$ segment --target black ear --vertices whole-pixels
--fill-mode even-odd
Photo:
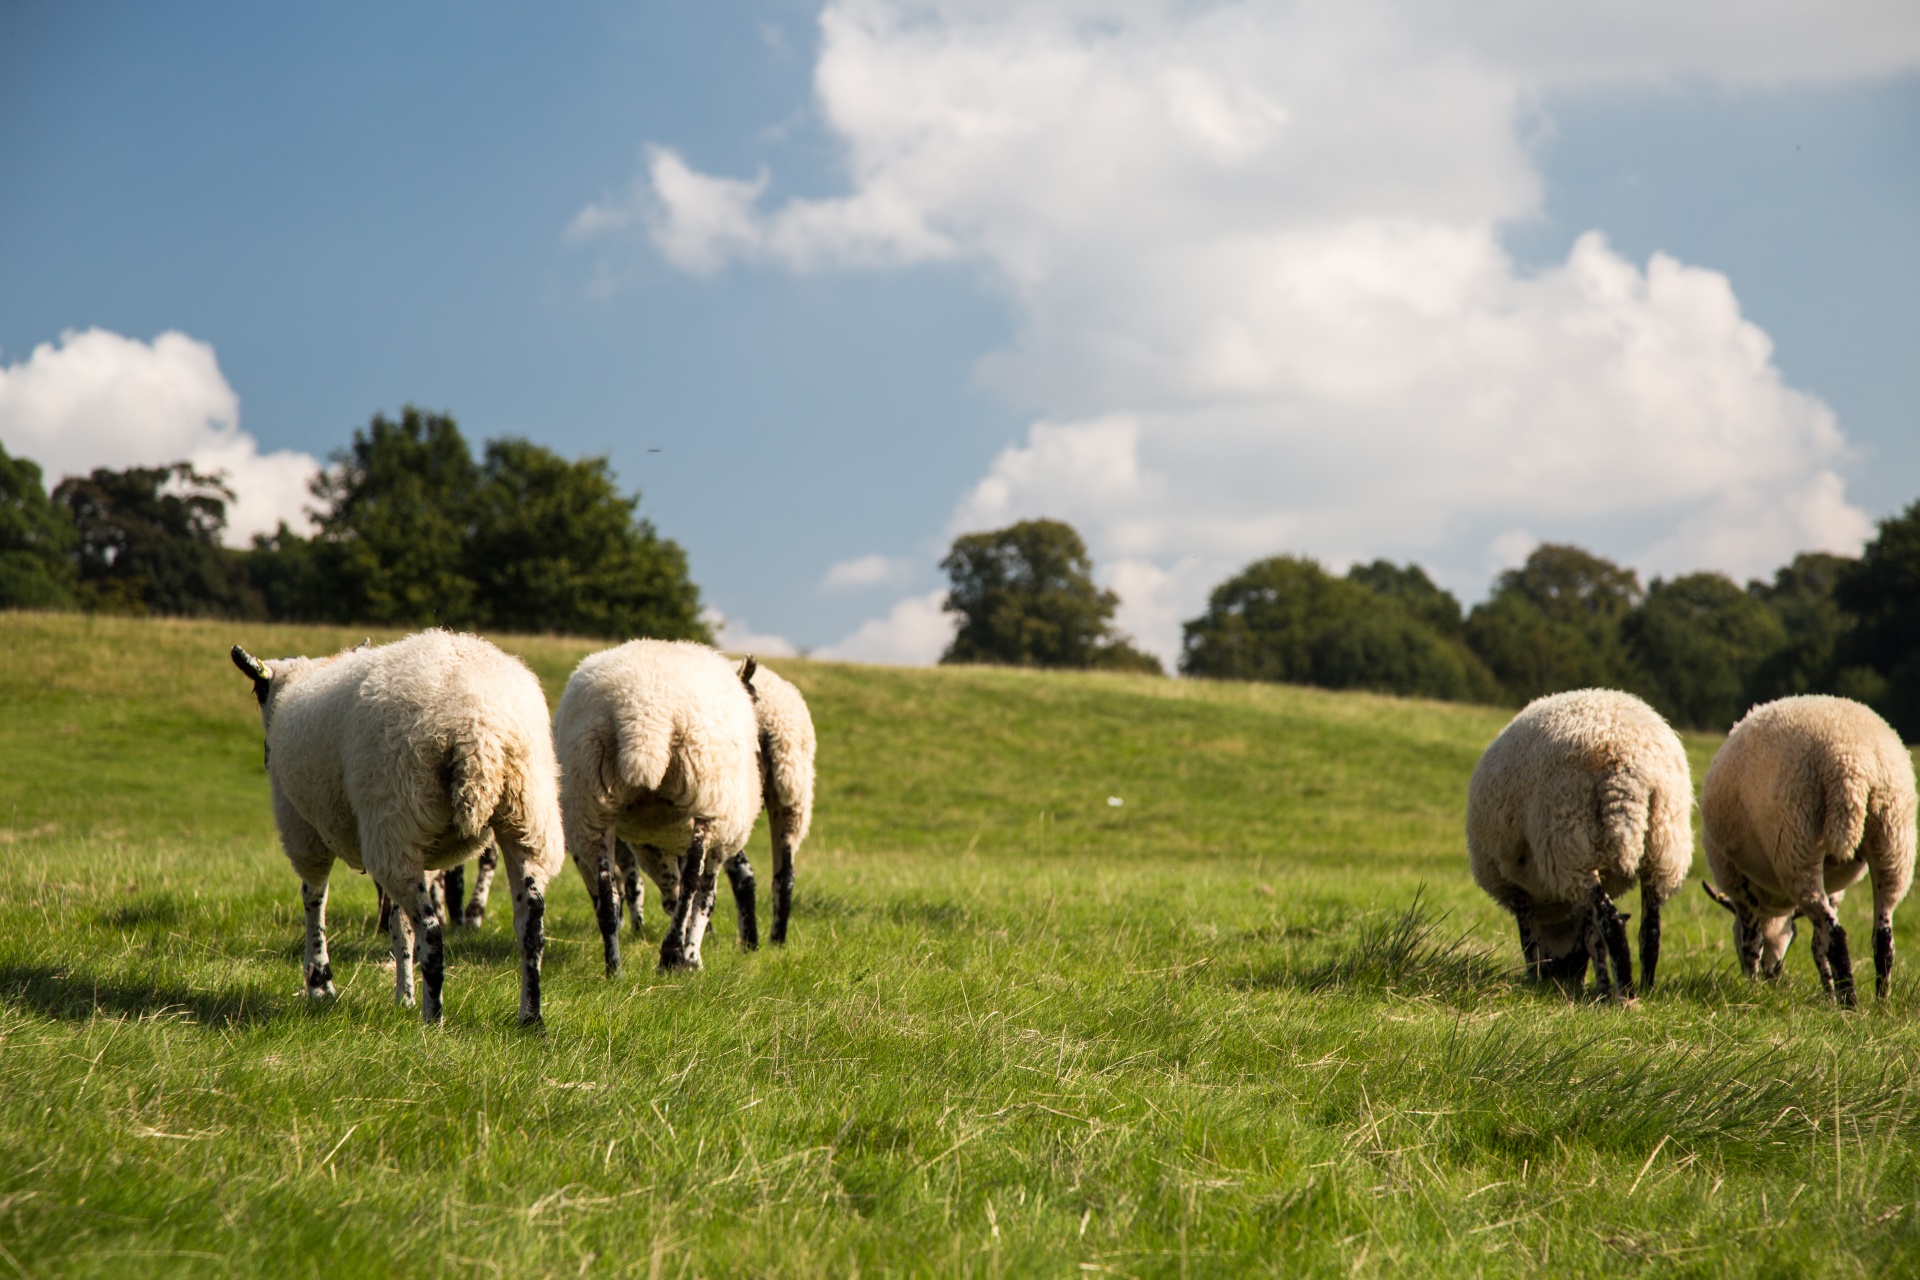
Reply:
[[[1709,882],[1703,879],[1701,883],[1703,889],[1710,898],[1731,913],[1738,915],[1737,909],[1731,899],[1723,892],[1719,890]]]
[[[270,676],[265,665],[238,645],[233,645],[230,655],[235,665],[253,681],[256,698],[264,704],[270,684]]]
[[[749,654],[738,674],[741,681],[752,698],[757,702],[757,692],[752,682],[754,676],[757,672],[757,662],[753,656]]]

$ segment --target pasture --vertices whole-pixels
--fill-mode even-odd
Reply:
[[[741,955],[724,889],[701,974],[657,976],[643,948],[608,982],[587,897],[570,867],[551,892],[544,1031],[515,1028],[516,969],[504,894],[481,931],[451,937],[443,1027],[396,1007],[371,885],[339,867],[329,914],[339,1000],[312,1006],[301,997],[299,893],[272,834],[256,705],[225,651],[330,652],[363,631],[10,614],[0,628],[0,1275],[710,1276],[735,1275],[1821,1276],[1912,1272],[1920,1263],[1919,906],[1900,911],[1894,999],[1845,1014],[1819,1000],[1803,932],[1779,984],[1750,986],[1735,971],[1726,918],[1692,886],[1669,909],[1661,988],[1637,1007],[1585,1006],[1519,984],[1512,926],[1471,885],[1461,834],[1467,773],[1508,712],[1298,689],[992,670],[900,670],[775,660],[809,697],[822,737],[816,826],[800,857],[792,944]],[[507,637],[554,696],[590,642]],[[1842,911],[1853,937],[1867,937],[1867,894]],[[1716,740],[1689,737],[1696,788]],[[753,847],[766,894],[765,822]]]

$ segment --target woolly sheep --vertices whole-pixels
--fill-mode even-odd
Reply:
[[[660,968],[700,968],[700,945],[712,908],[721,860],[744,847],[760,807],[753,701],[726,659],[707,646],[681,641],[637,640],[584,658],[568,681],[553,720],[553,733],[563,771],[561,806],[568,848],[594,902],[609,976],[618,971],[621,898],[616,840],[647,858],[656,880],[677,880],[672,918],[661,942]],[[629,872],[628,897],[637,921],[640,898],[639,878]],[[669,849],[678,867],[667,866]]]
[[[1706,773],[1702,796],[1705,853],[1717,889],[1703,881],[1706,891],[1734,915],[1735,941],[1744,973],[1778,975],[1801,915],[1814,923],[1813,958],[1824,988],[1847,1006],[1856,1001],[1846,937],[1835,912],[1846,888],[1870,873],[1874,892],[1874,947],[1877,995],[1887,997],[1893,961],[1892,912],[1911,887],[1915,856],[1916,789],[1912,758],[1890,726],[1870,708],[1842,697],[1798,695],[1755,707],[1734,727]]]
[[[334,994],[325,934],[328,875],[336,857],[365,872],[401,907],[390,923],[398,1002],[412,1005],[414,936],[423,939],[422,1019],[436,1022],[442,1013],[443,922],[427,877],[473,857],[489,839],[496,842],[507,868],[521,953],[521,1022],[539,1021],[545,888],[564,858],[558,799],[558,774],[540,685],[526,666],[478,637],[431,630],[385,646],[355,649],[322,659],[290,658],[261,661],[234,645],[232,659],[253,681],[263,720],[273,808],[284,849],[301,879],[306,919],[305,974],[309,996]]]
[[[774,862],[774,916],[770,937],[775,946],[785,943],[790,918],[795,854],[809,831],[813,801],[816,734],[804,697],[790,682],[748,657],[740,670],[740,680],[754,700],[758,738],[762,798],[768,815]],[[663,909],[673,912],[677,889],[672,867],[657,853],[638,852],[622,840],[617,848],[636,934],[641,930],[639,873],[644,869],[660,890]],[[740,940],[746,950],[758,949],[754,871],[743,849],[723,863],[735,899]]]
[[[1690,772],[1681,742],[1666,722],[1648,704],[1625,692],[1589,688],[1536,699],[1516,716],[1482,755],[1470,780],[1467,825],[1472,872],[1478,884],[1516,918],[1529,974],[1580,985],[1591,958],[1599,994],[1610,995],[1609,964],[1621,995],[1635,994],[1624,917],[1612,900],[1638,880],[1641,893],[1641,991],[1653,988],[1660,943],[1660,907],[1686,877],[1692,860]]]

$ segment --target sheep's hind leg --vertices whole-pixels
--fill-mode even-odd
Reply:
[[[1639,988],[1642,993],[1650,993],[1653,989],[1661,942],[1661,903],[1642,888],[1642,918],[1639,932],[1641,975]]]
[[[623,885],[623,899],[632,932],[637,937],[643,936],[643,908],[645,892],[639,861],[632,847],[624,841],[616,841],[616,854]]]
[[[1602,998],[1610,998],[1617,992],[1623,998],[1633,998],[1634,992],[1631,971],[1631,960],[1624,922],[1614,903],[1601,886],[1595,884],[1586,907],[1583,934],[1586,952],[1593,962],[1596,994]]]
[[[421,969],[423,981],[420,1007],[422,1022],[435,1023],[441,1021],[443,1010],[442,996],[445,965],[444,936],[444,917],[439,909],[436,888],[430,876],[419,876],[409,888],[413,905],[410,914],[422,945]]]
[[[328,895],[328,874],[323,870],[314,877],[302,876],[301,894],[305,919],[304,973],[306,994],[311,998],[334,997],[335,992],[326,936],[325,908]]]
[[[390,909],[387,914],[387,924],[395,967],[395,1001],[403,1007],[412,1007],[414,1003],[414,929],[405,911]]]
[[[792,843],[776,832],[774,844],[773,903],[773,918],[769,940],[775,945],[784,945],[787,939],[794,881],[794,852]]]
[[[463,863],[446,869],[442,874],[440,898],[443,918],[451,925],[458,926],[461,921],[461,909],[465,894],[465,867]]]
[[[750,951],[757,950],[759,943],[756,912],[754,871],[743,849],[724,863],[736,906],[739,937],[743,949]]]
[[[1850,956],[1845,933],[1830,902],[1824,900],[1806,911],[1814,921],[1813,955],[1823,988],[1843,1007],[1855,1007],[1856,999]]]
[[[495,875],[499,859],[496,846],[490,842],[481,851],[476,861],[476,871],[472,896],[465,904],[460,917],[461,926],[469,929],[478,928],[484,921],[491,885]]]
[[[716,878],[706,868],[706,834],[697,828],[688,849],[680,860],[680,873],[673,917],[662,942],[659,967],[664,970],[700,967],[698,948],[699,930],[696,925],[700,901],[705,895],[709,911]]]
[[[1891,908],[1883,910],[1877,908],[1872,938],[1876,975],[1876,998],[1884,1000],[1889,996],[1891,975],[1894,962],[1894,943],[1891,925]]]
[[[603,843],[596,874],[594,895],[597,921],[601,932],[606,976],[612,978],[618,974],[620,967],[619,933],[621,908],[615,871],[615,841],[610,835]]]

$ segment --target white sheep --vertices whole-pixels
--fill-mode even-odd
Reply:
[[[753,698],[757,725],[762,798],[768,815],[774,862],[774,915],[770,938],[775,945],[784,945],[790,920],[795,854],[809,831],[813,801],[817,738],[805,699],[792,684],[749,656],[740,670],[740,680]],[[663,908],[671,915],[678,890],[671,866],[655,852],[636,851],[623,840],[617,848],[634,930],[640,932],[641,870],[659,887]],[[745,950],[758,949],[754,871],[744,849],[724,861],[736,907],[739,936]]]
[[[497,843],[508,872],[521,955],[521,1022],[539,1021],[545,888],[565,857],[558,800],[558,774],[541,687],[526,666],[478,637],[431,630],[382,647],[362,647],[325,658],[257,659],[236,645],[231,658],[253,681],[263,720],[274,814],[285,852],[302,880],[306,922],[305,972],[309,996],[334,994],[325,934],[328,875],[336,858],[369,875],[400,907],[390,922],[398,1001],[412,1005],[414,933],[422,938],[423,1020],[440,1019],[444,959],[442,919],[428,875],[472,858],[489,839]]]
[[[1824,988],[1846,1006],[1855,1002],[1851,960],[1836,910],[1846,888],[1870,873],[1875,899],[1873,939],[1878,997],[1887,997],[1893,961],[1892,912],[1911,887],[1915,857],[1916,788],[1912,757],[1890,726],[1870,708],[1846,698],[1797,695],[1754,708],[1734,727],[1706,773],[1701,799],[1706,857],[1718,890],[1703,881],[1706,891],[1735,916],[1735,944],[1744,973],[1778,975],[1801,915],[1814,923],[1813,958]]]
[[[700,944],[712,909],[719,865],[746,844],[760,805],[753,702],[729,662],[711,648],[690,642],[637,640],[584,658],[565,687],[552,725],[563,772],[562,807],[567,846],[595,904],[608,976],[618,972],[621,898],[616,842],[623,842],[644,860],[657,883],[676,883],[671,922],[661,942],[660,968],[700,968]],[[641,884],[629,865],[627,895],[638,925]]]
[[[1599,994],[1611,995],[1608,967],[1623,996],[1635,994],[1625,924],[1612,899],[1638,881],[1641,893],[1641,991],[1652,990],[1659,951],[1661,905],[1683,881],[1692,862],[1690,771],[1683,747],[1671,727],[1645,701],[1623,692],[1590,688],[1538,698],[1514,717],[1476,764],[1469,787],[1467,833],[1472,870],[1477,883],[1516,918],[1529,974],[1579,985],[1591,958]]]

